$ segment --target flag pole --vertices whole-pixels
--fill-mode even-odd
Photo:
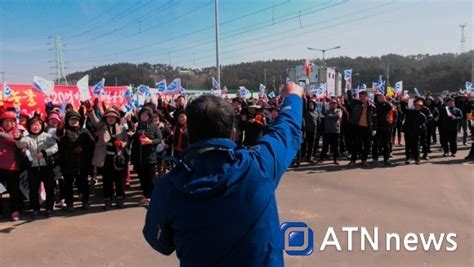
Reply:
[[[219,1],[217,0],[215,0],[215,23],[216,51],[216,64],[217,80],[220,86],[221,82],[220,66],[219,51]]]

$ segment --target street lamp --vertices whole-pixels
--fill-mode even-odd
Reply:
[[[342,47],[340,46],[336,46],[336,47],[325,49],[319,49],[308,47],[308,50],[319,51],[323,52],[322,53],[322,55],[323,67],[325,64],[325,52],[327,51],[339,49]]]

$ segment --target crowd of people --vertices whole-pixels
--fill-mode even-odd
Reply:
[[[97,182],[97,177],[102,177],[103,208],[108,211],[114,203],[116,207],[123,208],[127,189],[130,185],[130,165],[137,174],[143,194],[139,204],[145,206],[149,204],[155,178],[164,174],[163,158],[168,155],[179,159],[182,151],[190,145],[187,128],[186,97],[181,95],[170,101],[160,97],[156,103],[148,102],[139,109],[127,113],[118,107],[107,107],[97,100],[82,102],[78,110],[69,104],[64,111],[48,102],[44,112],[29,113],[6,108],[0,111],[0,182],[6,185],[9,195],[9,207],[12,220],[20,220],[20,211],[24,209],[24,197],[20,189],[20,174],[26,171],[28,179],[29,201],[33,219],[40,215],[39,193],[42,184],[46,195],[44,203],[45,216],[52,216],[56,204],[69,212],[74,212],[75,188],[83,209],[90,209],[90,187]],[[468,144],[468,127],[473,135],[471,118],[473,100],[463,95],[434,98],[430,96],[411,99],[404,97],[393,99],[380,94],[370,100],[366,91],[358,92],[356,97],[349,90],[345,96],[319,99],[308,94],[304,97],[303,126],[304,141],[294,163],[297,168],[303,160],[314,164],[321,163],[328,159],[330,150],[334,164],[338,164],[341,157],[348,157],[352,167],[359,158],[364,166],[369,166],[368,158],[371,153],[373,165],[378,165],[379,155],[383,157],[383,164],[389,165],[393,146],[402,144],[402,132],[404,137],[407,165],[412,159],[418,165],[422,159],[429,160],[431,145],[440,142],[445,156],[456,157],[458,132],[462,131],[463,144]],[[265,96],[247,99],[238,96],[232,99],[226,98],[232,105],[235,113],[235,131],[232,138],[239,147],[250,147],[255,145],[266,129],[278,115],[280,104],[284,101],[279,97],[269,99]],[[474,147],[470,152],[466,159],[474,159]]]
[[[345,96],[319,100],[307,95],[304,113],[304,128],[305,136],[302,148],[295,162],[297,167],[303,160],[313,163],[320,163],[327,159],[328,147],[332,150],[334,163],[339,164],[339,156],[347,156],[350,160],[349,166],[353,166],[359,158],[363,166],[369,166],[368,157],[372,155],[372,165],[379,165],[379,155],[383,156],[383,165],[390,165],[393,146],[401,146],[404,139],[406,165],[413,161],[417,164],[422,160],[429,160],[432,152],[431,145],[438,143],[438,135],[444,157],[456,157],[458,146],[457,142],[458,132],[462,131],[462,144],[467,146],[469,139],[469,130],[472,137],[473,132],[472,115],[474,99],[462,94],[457,94],[443,97],[421,96],[412,99],[408,96],[393,98],[377,93],[372,100],[366,91],[359,92],[356,99],[349,90]],[[317,155],[322,138],[322,152]],[[472,149],[466,160],[474,157]]]

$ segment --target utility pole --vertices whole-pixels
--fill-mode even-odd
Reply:
[[[460,46],[461,44],[460,49],[461,49],[460,52],[461,54],[465,52],[465,28],[467,25],[467,23],[463,24],[460,24],[459,26],[461,29],[461,37]]]
[[[55,38],[54,45],[55,58],[54,63],[55,61],[54,72],[55,82],[59,84],[59,83],[63,82],[65,85],[69,85],[65,75],[64,67],[64,63],[62,49],[61,37],[57,33],[54,38]]]
[[[324,49],[319,49],[308,47],[308,50],[310,50],[318,51],[322,52],[322,64],[323,66],[327,65],[325,63],[325,54],[327,51],[339,49],[342,47],[340,46],[336,46],[336,47]]]
[[[219,0],[215,0],[215,28],[216,48],[216,64],[217,80],[220,85],[221,82],[220,64],[219,51],[219,22],[220,24],[219,17]]]

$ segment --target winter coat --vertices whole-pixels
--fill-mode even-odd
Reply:
[[[151,166],[157,163],[156,150],[157,145],[162,142],[162,135],[158,126],[150,121],[148,122],[139,122],[135,133],[131,138],[131,163],[134,165],[144,165]],[[146,145],[142,145],[140,142],[140,138],[143,134],[152,141],[152,144]]]
[[[318,115],[316,110],[314,109],[310,110],[308,106],[304,111],[303,115],[304,117],[304,119],[305,131],[311,133],[316,133],[317,129],[318,121]],[[310,102],[313,102],[316,107],[316,102],[315,102],[311,100]]]
[[[421,111],[419,111],[415,109],[405,109],[403,113],[407,116],[404,123],[402,129],[405,134],[411,135],[415,135],[420,136],[425,133],[426,129],[426,125],[427,119],[426,115]]]
[[[97,130],[96,135],[97,135],[97,139],[94,150],[94,155],[92,161],[92,165],[96,167],[103,167],[104,165],[107,154],[107,144],[109,141],[113,141],[106,122],[99,121],[97,117],[93,111],[89,115],[90,120],[94,126]],[[127,145],[127,136],[126,132],[124,128],[121,124],[117,123],[113,126],[115,129],[115,136],[117,137],[114,139],[123,142],[122,146],[124,149]],[[117,149],[117,153],[119,152]]]
[[[350,106],[349,111],[350,111],[349,122],[352,125],[356,125],[356,127],[359,123],[360,118],[363,112],[364,106],[367,105],[367,113],[366,111],[368,128],[371,129],[375,129],[377,128],[376,123],[377,122],[374,118],[375,112],[376,114],[375,107],[375,106],[368,103],[364,103],[359,100],[353,98],[352,93],[348,90],[347,94],[349,106]]]
[[[340,133],[340,120],[342,115],[342,111],[340,109],[336,108],[337,109],[328,109],[324,111],[324,119],[325,117],[324,124],[324,134],[327,134]]]
[[[30,167],[50,166],[52,162],[48,161],[50,160],[54,154],[58,152],[58,145],[56,139],[51,135],[42,131],[40,134],[36,135],[30,133],[29,135],[21,138],[20,140],[16,141],[17,147],[22,150],[27,149],[31,154],[32,159]],[[42,158],[38,158],[38,153],[42,153]]]
[[[78,127],[77,129],[71,128],[65,130],[64,136],[60,137],[59,148],[59,163],[62,173],[67,175],[69,174],[88,173],[92,166],[92,160],[94,153],[95,140],[91,133],[87,129]]]
[[[290,95],[285,98],[280,114],[273,123],[269,125],[264,136],[257,142],[256,146],[247,149],[238,147],[229,139],[215,138],[199,140],[183,152],[183,163],[157,181],[154,188],[143,231],[146,240],[158,252],[168,255],[176,251],[181,266],[284,266],[284,261],[281,245],[282,240],[275,191],[283,174],[291,163],[300,147],[302,139],[301,125],[302,121],[302,102],[300,96]]]
[[[11,132],[6,132],[0,127],[0,169],[5,170],[20,170],[20,153],[15,141],[13,137]]]
[[[463,117],[462,111],[458,108],[454,107],[453,108],[449,108],[450,112],[453,116],[450,118],[446,109],[448,107],[444,106],[440,110],[440,127],[442,131],[449,132],[456,132],[461,121]]]

